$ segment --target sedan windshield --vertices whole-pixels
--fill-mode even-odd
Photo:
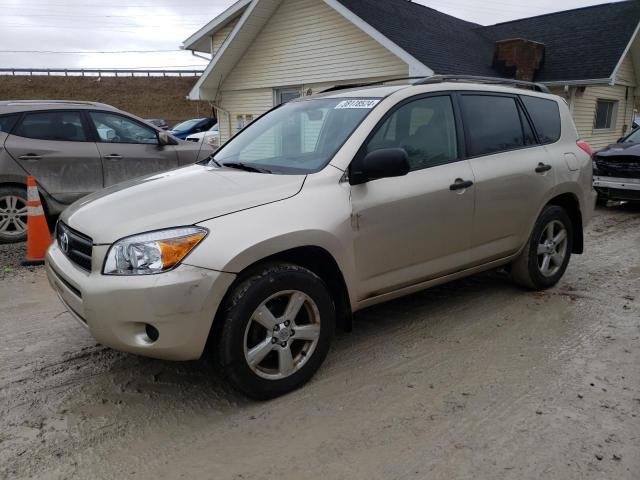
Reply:
[[[316,99],[287,103],[263,116],[244,129],[215,154],[211,162],[236,168],[240,165],[244,170],[284,174],[304,174],[316,172],[324,168],[355,129],[377,104],[380,99]]]

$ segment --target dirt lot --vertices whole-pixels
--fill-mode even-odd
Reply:
[[[588,233],[586,255],[574,257],[566,277],[556,289],[543,293],[521,292],[498,273],[480,275],[359,313],[353,334],[339,334],[326,365],[306,388],[275,401],[257,404],[229,391],[205,362],[174,364],[119,353],[99,346],[64,310],[47,285],[42,270],[26,271],[11,266],[0,273],[0,478],[301,479],[323,477],[329,479],[640,479],[640,208],[621,207],[599,211]],[[9,259],[9,249],[0,250],[0,269]]]

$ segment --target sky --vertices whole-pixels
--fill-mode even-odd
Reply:
[[[169,68],[202,69],[208,62],[179,49],[183,41],[234,2],[234,0],[0,0],[0,68],[130,68],[143,69]],[[607,1],[575,0],[416,0],[417,2],[459,18],[485,25],[526,17],[602,3]]]

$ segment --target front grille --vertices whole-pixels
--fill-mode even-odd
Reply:
[[[56,236],[59,247],[71,261],[80,267],[91,272],[92,262],[92,239],[72,229],[62,222],[58,222],[56,230]]]
[[[638,157],[626,156],[614,156],[604,157],[596,156],[595,161],[598,175],[620,178],[640,178],[640,160]]]

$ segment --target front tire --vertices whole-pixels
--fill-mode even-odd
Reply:
[[[550,205],[545,208],[536,222],[532,233],[523,251],[513,264],[511,272],[513,280],[519,285],[532,290],[542,290],[550,288],[556,285],[564,274],[568,265],[571,255],[573,243],[573,225],[567,213],[562,207]]]
[[[235,287],[224,306],[218,358],[226,378],[236,388],[252,398],[264,400],[279,396],[301,387],[314,375],[326,357],[335,331],[335,309],[327,288],[323,281],[310,270],[291,264],[267,264],[242,281]]]

